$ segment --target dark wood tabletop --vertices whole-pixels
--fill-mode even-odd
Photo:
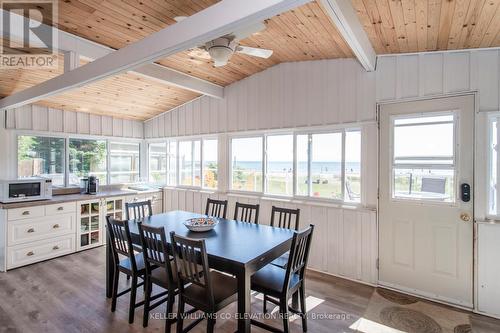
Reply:
[[[170,242],[169,232],[173,231],[179,235],[195,239],[205,239],[210,268],[219,270],[234,274],[238,280],[238,332],[250,332],[250,277],[258,270],[271,262],[289,250],[294,232],[288,229],[277,228],[269,226],[218,218],[219,223],[212,231],[199,233],[190,231],[182,224],[188,219],[203,216],[195,213],[182,211],[173,211],[144,218],[141,222],[155,226],[164,226],[167,237],[167,242]],[[139,244],[138,221],[130,220],[129,225],[133,242]],[[107,259],[107,296],[111,295],[111,283],[115,270]],[[108,259],[110,251],[108,247]]]

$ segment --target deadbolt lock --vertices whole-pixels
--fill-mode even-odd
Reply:
[[[470,215],[467,213],[461,213],[460,215],[460,219],[465,222],[469,222],[471,219]]]

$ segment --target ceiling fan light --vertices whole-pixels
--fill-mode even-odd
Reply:
[[[229,59],[233,53],[235,51],[234,50],[228,47],[224,46],[213,46],[208,49],[209,53],[214,62],[214,65],[217,67],[223,66],[227,64]]]

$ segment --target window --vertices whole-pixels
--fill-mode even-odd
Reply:
[[[500,215],[499,208],[499,197],[497,189],[498,179],[498,175],[500,170],[498,166],[500,162],[498,151],[498,137],[500,133],[498,130],[498,126],[500,126],[500,115],[496,114],[495,116],[491,116],[489,120],[489,164],[488,197],[488,214],[494,216]]]
[[[106,141],[102,140],[70,139],[69,140],[69,185],[79,186],[81,178],[91,175],[98,177],[100,184],[104,186],[107,182],[106,180],[107,170],[107,146]]]
[[[167,184],[171,186],[173,186],[177,185],[177,142],[173,141],[169,141],[167,144]]]
[[[273,194],[291,196],[293,195],[293,135],[276,135],[268,136],[266,142],[266,174],[265,178],[266,182],[266,193]]]
[[[245,191],[262,192],[263,152],[263,137],[250,137],[248,138],[234,138],[231,142],[231,159],[232,163],[231,174],[231,189],[236,190]]]
[[[218,185],[218,141],[215,139],[209,139],[207,140],[203,140],[203,187],[211,189],[217,189]]]
[[[359,202],[361,195],[361,132],[357,129],[352,131],[346,131],[345,136],[345,187],[344,200],[350,202]]]
[[[309,176],[309,134],[303,135],[296,135],[296,171],[297,195],[304,196],[308,196],[310,187],[309,180],[310,180]]]
[[[61,138],[56,138],[36,136],[18,136],[18,177],[41,176],[51,178],[54,186],[64,186],[65,162],[65,140]]]
[[[179,164],[179,184],[186,186],[201,186],[201,147],[200,140],[196,140],[194,141],[180,141],[178,146],[179,154],[178,152]]]
[[[441,113],[433,116],[425,116],[417,115],[393,118],[393,182],[392,197],[397,199],[426,200],[454,202],[455,198],[454,184],[455,180],[455,151],[454,147],[455,137],[455,115],[451,112],[445,114]]]
[[[156,184],[167,184],[167,143],[149,143],[149,181]]]
[[[313,197],[327,198],[340,200],[343,198],[342,161],[342,133],[339,132],[335,133],[330,133],[312,134],[311,139],[311,160],[310,179],[311,188],[310,192]]]
[[[110,183],[112,184],[131,183],[139,181],[140,147],[139,143],[131,142],[110,142]]]

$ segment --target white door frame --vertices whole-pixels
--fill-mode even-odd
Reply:
[[[438,99],[461,96],[468,96],[472,95],[474,99],[474,109],[473,144],[474,150],[473,177],[475,186],[473,188],[473,214],[472,218],[473,226],[473,264],[472,289],[473,307],[472,311],[478,314],[477,307],[477,237],[477,228],[476,219],[478,214],[481,215],[476,208],[484,203],[484,195],[482,194],[483,188],[479,188],[483,182],[479,180],[476,170],[484,170],[484,165],[478,159],[476,155],[478,151],[477,144],[485,141],[476,137],[478,124],[480,117],[478,96],[479,94],[478,90],[470,90],[461,92],[443,94],[428,96],[422,96],[389,100],[376,102],[376,121],[378,130],[377,135],[378,158],[377,171],[377,207],[376,211],[377,219],[377,258],[379,257],[379,250],[380,240],[379,236],[380,206],[380,152],[381,148],[380,141],[380,110],[383,105]],[[471,311],[470,308],[460,306],[456,304],[451,304],[443,300],[416,294],[410,291],[406,291],[382,284],[379,278],[380,272],[378,263],[380,259],[377,259],[377,284],[379,286],[396,291],[402,292],[435,302]],[[480,151],[485,149],[478,149]]]

